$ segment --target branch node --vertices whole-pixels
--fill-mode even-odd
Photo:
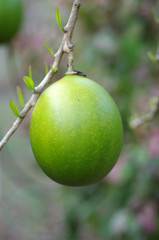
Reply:
[[[75,3],[75,7],[78,8],[81,6],[81,1],[79,0]]]
[[[20,113],[20,114],[19,118],[22,119],[26,116],[25,115],[24,113]]]
[[[66,75],[77,75],[81,76],[86,77],[86,73],[85,75],[83,72],[75,70],[71,71],[68,70],[65,74]]]
[[[72,50],[74,49],[74,44],[71,42],[68,43],[68,48]]]
[[[67,33],[68,31],[68,27],[66,25],[64,28],[63,26],[64,33]]]
[[[74,45],[68,42],[65,42],[63,48],[64,53],[69,54],[72,50],[73,46]],[[71,49],[70,47],[71,45]]]
[[[34,94],[39,94],[39,90],[38,92],[37,87],[35,87],[33,91]]]

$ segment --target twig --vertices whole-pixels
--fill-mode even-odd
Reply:
[[[150,106],[150,111],[142,116],[139,117],[135,119],[130,122],[130,127],[133,129],[135,129],[139,127],[148,122],[149,122],[155,118],[159,111],[159,97],[158,99],[157,97],[156,102],[151,108]]]
[[[69,74],[69,70],[71,70],[70,65],[70,54],[72,57],[71,59],[73,59],[73,51],[74,46],[71,41],[75,25],[75,24],[77,20],[79,9],[81,5],[81,0],[74,0],[71,12],[67,23],[65,27],[64,28],[64,35],[60,46],[57,52],[56,52],[54,61],[52,67],[54,69],[58,69],[61,59],[64,53],[68,54],[68,64],[69,68],[67,72],[67,74]],[[39,85],[34,88],[34,93],[26,104],[24,108],[20,113],[20,117],[18,117],[4,137],[0,142],[0,151],[8,141],[10,138],[18,128],[30,109],[34,106],[39,96],[44,89],[51,81],[55,73],[51,69],[48,73],[40,83]]]

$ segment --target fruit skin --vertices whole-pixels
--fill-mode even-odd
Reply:
[[[22,5],[21,0],[0,0],[0,43],[5,43],[10,42],[10,41],[14,36],[17,32],[20,26],[22,18]]]
[[[118,110],[111,96],[99,85],[93,81],[81,76],[73,75],[68,75],[50,86],[41,95],[36,104],[32,114],[30,126],[30,137],[32,149],[35,157],[37,161],[45,173],[53,180],[64,185],[75,186],[82,186],[95,183],[108,174],[115,164],[120,154],[123,142],[123,130],[121,118]]]

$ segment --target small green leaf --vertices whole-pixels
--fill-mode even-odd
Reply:
[[[47,75],[49,71],[48,68],[48,66],[46,62],[44,62],[45,68],[45,74]]]
[[[9,102],[10,107],[12,110],[15,116],[19,117],[20,115],[19,116],[19,111],[17,107],[17,105],[15,101],[10,99]]]
[[[24,101],[23,97],[22,92],[19,86],[17,86],[17,93],[19,100],[20,105],[24,108]]]
[[[56,73],[57,71],[57,66],[53,69],[52,65],[50,65],[51,68],[53,73]]]
[[[57,7],[55,10],[56,20],[58,25],[63,32],[64,32],[64,30],[61,25],[61,16],[60,11]]]
[[[34,88],[34,84],[33,80],[29,77],[28,76],[24,76],[23,79],[27,87],[32,91]]]
[[[46,42],[44,42],[45,46],[52,56],[54,56],[54,53],[53,52],[49,47]]]
[[[157,63],[157,59],[156,58],[153,54],[152,52],[148,52],[147,54],[149,58],[152,62]]]
[[[159,23],[159,16],[157,15],[159,15],[157,10],[153,8],[152,11],[154,19],[156,23]]]
[[[32,80],[32,69],[30,64],[29,69],[29,75]]]
[[[54,71],[55,74],[57,71],[57,66],[55,66]]]

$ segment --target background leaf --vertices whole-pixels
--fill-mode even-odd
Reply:
[[[20,105],[24,108],[24,101],[23,97],[22,92],[19,86],[17,86],[17,93],[19,100]]]
[[[17,105],[15,101],[10,99],[9,102],[10,107],[12,110],[15,116],[19,117],[20,115],[19,116],[19,111],[17,107]]]
[[[157,63],[157,59],[156,58],[153,54],[152,52],[148,52],[147,54],[149,58],[152,62]]]
[[[158,10],[153,8],[152,11],[154,19],[156,23],[159,23],[159,15],[158,17],[159,13],[158,15]]]
[[[150,99],[149,103],[149,106],[152,107],[153,107],[157,104],[159,99],[158,96],[154,96]]]

